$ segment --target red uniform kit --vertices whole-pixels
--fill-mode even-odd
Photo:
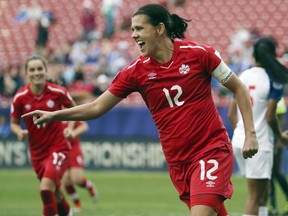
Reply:
[[[84,160],[83,153],[81,149],[80,142],[80,137],[78,136],[69,141],[72,149],[71,150],[70,157],[68,165],[69,168],[74,167],[84,168]],[[80,125],[84,123],[80,121],[77,121],[74,127],[76,128]],[[65,127],[67,127],[68,123],[63,121],[64,128]]]
[[[151,58],[141,56],[136,59],[128,66],[118,73],[109,89],[110,92],[117,96],[124,98],[131,93],[137,91],[141,94],[149,109],[156,125],[158,129],[161,143],[170,171],[170,175],[175,186],[181,195],[185,194],[189,196],[196,194],[220,194],[227,198],[231,197],[233,189],[230,180],[233,169],[233,159],[232,146],[225,128],[213,100],[211,92],[211,74],[222,61],[216,51],[210,47],[180,40],[174,40],[174,52],[170,61],[164,64],[160,64]],[[193,183],[192,177],[202,181],[199,185]],[[183,174],[179,176],[180,168],[185,162],[185,166],[181,168]],[[184,175],[184,173],[188,174],[181,179],[175,179]],[[224,183],[226,183],[226,187],[222,188]]]
[[[40,179],[45,176],[58,179],[56,176],[51,176],[53,172],[51,170],[55,169],[59,171],[61,177],[67,166],[66,159],[69,155],[71,147],[65,138],[63,134],[58,132],[63,130],[63,124],[59,121],[52,122],[40,125],[34,125],[32,117],[24,118],[24,120],[26,127],[29,132],[28,136],[29,138],[29,149],[33,168],[37,174],[38,178]],[[39,109],[49,111],[53,111],[62,109],[62,107],[71,107],[73,104],[73,100],[65,88],[51,83],[46,83],[44,92],[39,95],[35,95],[31,92],[29,84],[25,86],[16,93],[12,101],[11,108],[11,118],[20,119],[23,114]]]

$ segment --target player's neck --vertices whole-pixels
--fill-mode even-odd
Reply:
[[[34,95],[38,95],[42,94],[45,88],[45,85],[30,85],[30,89]]]
[[[173,55],[174,47],[174,45],[170,38],[167,40],[163,40],[163,42],[164,44],[159,45],[159,48],[157,54],[154,58],[157,62],[162,64],[170,61]]]

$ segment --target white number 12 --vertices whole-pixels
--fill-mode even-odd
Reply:
[[[173,101],[172,101],[170,94],[168,89],[164,88],[163,87],[163,92],[164,92],[170,107],[174,107],[174,104],[178,106],[182,106],[184,103],[184,101],[179,101],[179,97],[181,96],[183,92],[182,93],[182,89],[179,85],[175,85],[170,88],[171,91],[176,90],[178,91],[174,98],[173,99]],[[173,102],[175,103],[172,102],[175,101]]]
[[[200,180],[204,180],[206,175],[207,179],[211,180],[214,180],[219,177],[211,175],[214,171],[218,169],[218,163],[216,160],[212,159],[211,159],[207,161],[207,163],[215,165],[213,167],[206,171],[205,162],[202,160],[199,161],[201,167]]]

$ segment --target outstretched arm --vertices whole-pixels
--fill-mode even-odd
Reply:
[[[245,86],[235,74],[231,75],[233,76],[223,85],[226,87],[233,93],[234,93],[237,103],[241,113],[244,125],[245,131],[245,140],[244,145],[242,151],[244,159],[253,157],[258,151],[258,142],[257,140],[256,133],[253,120],[252,109],[249,94],[247,89]]]
[[[34,124],[41,124],[47,122],[58,120],[65,120],[69,121],[70,120],[74,121],[79,120],[88,120],[97,118],[101,116],[111,109],[118,103],[123,99],[114,95],[110,92],[107,90],[100,96],[95,100],[89,103],[84,104],[80,105],[67,109],[60,110],[52,112],[37,110],[33,111],[22,116],[22,118],[26,117],[33,116]]]

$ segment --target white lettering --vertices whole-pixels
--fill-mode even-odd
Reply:
[[[166,163],[161,147],[159,143],[126,142],[121,143],[119,142],[111,142],[107,141],[103,142],[90,142],[84,141],[81,145],[84,156],[85,162],[85,166],[87,167],[91,166],[101,168],[119,168],[128,169],[126,168],[135,169],[162,169],[165,167]]]
[[[84,156],[84,163],[87,168],[119,169],[137,169],[141,170],[150,169],[155,169],[162,170],[166,168],[166,161],[159,142],[142,142],[132,141],[130,142],[126,141],[122,142],[104,141],[82,141],[81,146]],[[5,167],[14,166],[19,167],[30,166],[30,157],[28,151],[28,145],[27,143],[14,140],[8,141],[0,141],[0,166]],[[60,159],[58,153],[55,157],[55,164]]]
[[[28,164],[29,158],[27,152],[27,147],[25,143],[23,142],[15,141],[0,141],[0,165],[4,167],[5,166],[24,166]]]

